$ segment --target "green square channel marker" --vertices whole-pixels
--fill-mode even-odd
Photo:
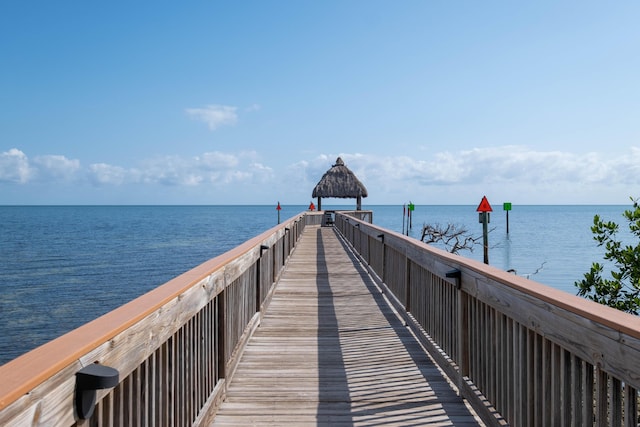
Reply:
[[[512,203],[510,202],[507,202],[503,203],[503,208],[505,211],[509,211],[512,210]]]

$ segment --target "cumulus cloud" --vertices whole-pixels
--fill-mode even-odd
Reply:
[[[485,180],[493,182],[501,182],[515,180],[536,184],[575,183],[612,185],[627,182],[629,178],[636,183],[640,182],[637,177],[632,171],[638,168],[637,158],[630,162],[630,156],[609,157],[604,153],[588,153],[580,154],[558,151],[540,151],[529,149],[525,147],[509,146],[498,150],[474,150],[465,156],[466,169],[475,171],[471,176],[479,176],[478,169],[483,168],[486,172]],[[481,164],[474,166],[472,163],[474,158],[478,158]]]
[[[22,151],[14,148],[0,154],[0,181],[19,183],[26,183],[34,176],[35,170],[30,166],[28,158]]]
[[[33,181],[42,181],[71,180],[75,178],[80,169],[80,161],[76,159],[69,159],[62,155],[43,155],[30,159],[25,153],[18,149],[14,148],[0,154],[0,181],[24,184]]]
[[[297,174],[305,185],[313,187],[339,155],[367,187],[371,196],[384,194],[386,204],[395,198],[420,195],[427,197],[438,195],[443,198],[442,203],[459,203],[458,195],[490,190],[511,195],[518,195],[528,191],[543,200],[545,195],[555,193],[555,199],[549,199],[548,203],[565,202],[580,203],[584,202],[601,203],[606,201],[595,200],[594,188],[615,189],[619,196],[614,199],[623,201],[632,194],[625,194],[640,184],[640,149],[632,147],[630,155],[611,156],[606,153],[575,153],[557,150],[545,151],[514,145],[457,150],[437,151],[430,154],[422,152],[415,157],[403,156],[383,156],[367,154],[323,154],[311,160],[299,161],[289,166],[288,173],[292,176]],[[582,199],[577,199],[579,191]]]
[[[633,148],[623,155],[615,156],[601,152],[575,153],[557,150],[540,150],[515,145],[443,151],[420,152],[415,156],[384,156],[362,153],[321,154],[313,158],[304,158],[287,166],[270,164],[256,151],[225,152],[212,151],[193,156],[160,156],[147,159],[132,167],[98,162],[82,168],[81,162],[61,155],[44,155],[29,159],[25,153],[15,148],[0,154],[0,183],[25,185],[31,182],[62,183],[87,184],[101,187],[134,185],[139,189],[155,186],[175,188],[179,194],[183,189],[195,195],[209,193],[270,198],[285,196],[295,200],[309,198],[314,186],[339,156],[367,187],[371,198],[377,198],[377,203],[395,203],[423,196],[426,203],[465,203],[487,190],[511,198],[521,194],[527,203],[589,203],[626,202],[629,196],[640,196],[631,192],[640,187],[640,148]]]
[[[68,180],[73,179],[80,169],[80,161],[76,159],[69,159],[61,155],[44,155],[35,157],[33,163],[38,169],[40,175],[47,178]]]
[[[201,181],[197,177],[193,176],[193,172],[192,163],[187,159],[177,156],[165,156],[151,159],[144,161],[141,166],[141,179],[144,184],[159,184],[172,186],[179,185],[192,185]]]
[[[133,176],[124,168],[103,163],[97,163],[89,165],[89,175],[90,179],[94,184],[103,185],[120,185],[126,182],[128,177]]]
[[[632,147],[630,155],[622,157],[616,164],[613,173],[615,174],[616,180],[629,185],[638,185],[640,182],[640,148]]]
[[[193,119],[201,121],[207,124],[212,131],[217,129],[222,126],[235,125],[238,119],[237,112],[237,107],[218,105],[209,105],[202,108],[188,108],[185,110],[188,116],[189,116]]]
[[[274,170],[270,167],[258,162],[254,162],[249,165],[249,171],[252,179],[256,182],[266,182],[274,178],[275,174]]]
[[[228,153],[214,151],[191,157],[171,156],[157,157],[144,161],[138,173],[142,182],[149,184],[158,184],[170,186],[195,186],[203,184],[220,185],[246,181],[259,182],[272,176],[272,169],[256,161],[258,155],[254,152]]]
[[[235,167],[239,164],[239,160],[237,156],[232,154],[225,153],[219,152],[208,152],[194,158],[194,164],[198,165],[201,169],[206,170],[227,169]]]
[[[0,183],[27,184],[31,182],[44,182],[53,187],[73,181],[75,186],[92,185],[98,187],[124,187],[133,185],[139,188],[158,186],[181,188],[205,188],[207,192],[222,190],[229,191],[235,185],[245,186],[250,185],[254,188],[268,188],[275,175],[272,167],[261,162],[260,154],[255,151],[243,151],[235,153],[215,151],[205,152],[196,156],[188,157],[178,155],[153,157],[145,160],[135,167],[129,167],[101,162],[91,164],[83,168],[78,160],[70,159],[61,155],[41,155],[31,159],[24,153],[16,148],[0,154]]]
[[[603,154],[595,153],[578,154],[559,151],[539,151],[520,146],[503,146],[499,147],[477,148],[468,150],[435,152],[429,159],[419,159],[407,156],[387,157],[357,155],[352,157],[351,166],[366,169],[372,178],[397,181],[418,180],[425,185],[442,185],[508,182],[517,181],[531,183],[586,182],[619,183],[631,181],[635,183],[640,182],[639,174],[640,170],[640,150],[633,148],[631,156],[624,156],[617,158],[606,158]]]

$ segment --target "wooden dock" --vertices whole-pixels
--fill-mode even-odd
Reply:
[[[278,283],[274,296],[257,331],[249,341],[229,386],[225,400],[217,412],[213,426],[287,425],[344,426],[449,426],[471,426],[482,425],[426,353],[418,341],[391,308],[366,270],[340,240],[333,227],[310,226],[306,228]]]
[[[469,259],[438,250],[419,241],[373,224],[371,211],[335,211],[329,228],[319,226],[327,220],[325,213],[303,212],[173,279],[142,296],[0,367],[0,426],[6,426],[240,426],[417,426],[422,425],[559,426],[640,426],[640,323],[636,317]],[[97,390],[93,415],[78,412],[79,373],[94,362],[119,371],[119,383],[112,388]]]

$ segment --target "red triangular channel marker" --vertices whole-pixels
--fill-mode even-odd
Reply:
[[[492,208],[487,199],[484,195],[477,209],[477,212],[492,212]]]
[[[279,201],[276,208],[276,210],[281,210],[281,207]]]

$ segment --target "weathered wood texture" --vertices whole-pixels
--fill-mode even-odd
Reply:
[[[266,306],[273,292],[273,286],[306,225],[306,215],[299,215],[182,275],[127,304],[71,332],[0,367],[0,426],[56,426],[60,425],[125,426],[186,426],[207,424],[215,406],[223,399],[227,381],[232,375],[246,341],[259,321],[261,308]],[[74,407],[75,373],[90,363],[99,363],[118,369],[120,382],[114,389],[98,392],[96,409],[91,419],[86,421],[78,420]]]
[[[506,423],[513,426],[636,426],[638,422],[638,390],[640,386],[640,318],[606,307],[474,261],[432,248],[419,241],[363,222],[337,215],[335,224],[390,295],[390,299],[429,349],[440,366],[456,383],[487,423],[498,425]],[[369,241],[369,249],[362,250],[362,241]],[[460,279],[446,276],[456,270]],[[372,258],[373,253],[383,261]]]
[[[260,326],[249,341],[212,426],[285,425],[361,426],[478,425],[477,420],[457,395],[418,342],[389,305],[366,271],[344,247],[332,228],[307,227],[277,286],[274,296]]]
[[[102,317],[0,367],[0,425],[16,426],[59,425],[209,425],[230,383],[229,398],[216,422],[239,420],[239,424],[299,425],[458,425],[475,422],[420,347],[428,348],[431,358],[450,377],[487,424],[521,426],[634,426],[638,424],[638,390],[640,386],[640,319],[432,247],[369,223],[366,212],[359,216],[336,213],[334,228],[315,226],[301,237],[306,225],[322,223],[321,214],[299,215]],[[98,391],[96,412],[90,421],[78,422],[74,409],[75,372],[94,362],[118,368],[121,382],[113,390]],[[350,244],[349,251],[335,240],[334,229]],[[248,341],[271,302],[255,340]],[[359,253],[360,265],[349,255],[351,248]],[[412,331],[403,327],[399,315]],[[397,314],[385,303],[389,300]]]

